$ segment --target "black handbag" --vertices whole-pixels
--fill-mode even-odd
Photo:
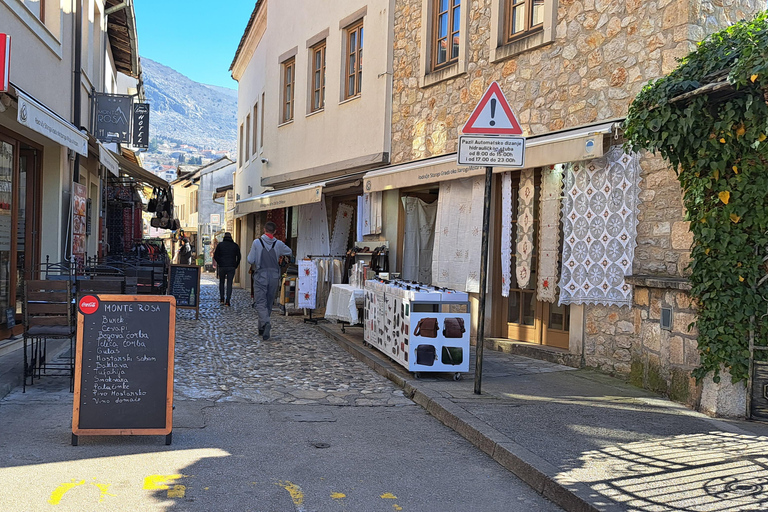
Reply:
[[[414,331],[414,336],[419,336],[431,338],[436,338],[438,333],[438,323],[437,318],[428,317],[420,319]]]
[[[420,345],[416,347],[416,364],[426,366],[433,366],[436,359],[436,348],[432,345]]]

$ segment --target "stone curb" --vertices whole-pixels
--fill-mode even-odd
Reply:
[[[610,512],[623,510],[617,505],[603,502],[598,507],[585,500],[582,496],[595,496],[594,492],[585,484],[578,482],[569,483],[567,487],[553,478],[559,472],[556,467],[507,437],[436,391],[424,386],[419,386],[417,381],[405,378],[387,361],[348,339],[343,335],[323,325],[317,325],[322,331],[355,357],[402,389],[407,396],[444,424],[462,436],[528,485],[537,492],[568,512]]]

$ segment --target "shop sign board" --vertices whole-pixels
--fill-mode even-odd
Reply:
[[[149,148],[149,129],[150,107],[149,103],[137,103],[133,105],[133,146],[138,148],[145,149]]]
[[[59,144],[68,148],[83,156],[88,156],[88,137],[79,131],[72,125],[62,120],[41,104],[17,90],[18,100],[18,108],[17,121],[23,125]]]
[[[130,136],[130,115],[132,111],[133,97],[129,95],[123,95],[94,93],[94,106],[96,121],[95,135],[97,139],[103,142],[131,143]]]
[[[463,165],[520,168],[525,166],[525,138],[521,137],[475,136],[459,136],[458,164]]]
[[[11,40],[11,35],[0,33],[0,92],[7,92],[9,89],[10,62]]]

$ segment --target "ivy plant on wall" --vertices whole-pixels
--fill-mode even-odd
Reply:
[[[763,262],[768,246],[768,139],[768,16],[763,12],[753,20],[736,24],[707,38],[668,75],[645,86],[630,106],[625,125],[628,146],[636,151],[642,149],[660,153],[676,170],[683,192],[683,199],[694,240],[689,269],[693,296],[697,304],[698,342],[702,365],[693,372],[697,380],[712,372],[717,383],[721,366],[729,368],[734,382],[748,378],[750,355],[749,338],[753,335],[756,343],[766,345],[768,304],[756,285],[767,272]]]

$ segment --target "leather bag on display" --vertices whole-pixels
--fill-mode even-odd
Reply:
[[[436,338],[439,330],[438,323],[436,318],[429,317],[420,319],[414,331],[414,335],[423,337],[432,338]]]
[[[433,366],[436,359],[437,358],[435,346],[431,345],[418,345],[415,350],[416,356],[416,362],[418,365],[429,366]]]
[[[443,335],[446,338],[462,338],[465,331],[464,322],[464,318],[446,318],[444,322]]]
[[[463,361],[463,351],[461,347],[451,347],[443,346],[441,353],[441,360],[442,364],[452,365],[454,366],[461,365]]]

